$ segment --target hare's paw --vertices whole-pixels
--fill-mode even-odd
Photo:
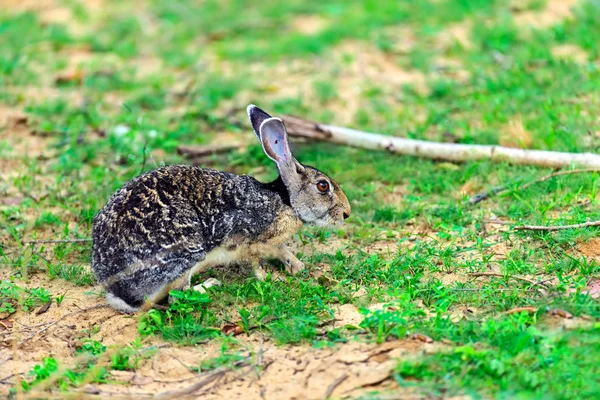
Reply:
[[[201,293],[206,293],[206,289],[207,289],[214,286],[218,286],[222,284],[220,281],[214,278],[210,278],[208,279],[202,283],[194,286],[192,289]]]
[[[305,265],[287,248],[283,248],[279,256],[279,260],[283,263],[287,272],[293,275],[297,274],[305,269]]]
[[[269,274],[265,269],[262,262],[254,262],[253,265],[252,270],[254,275],[256,279],[260,281],[264,281]],[[284,277],[279,273],[276,271],[272,271],[271,274],[271,279],[274,281],[285,281]]]
[[[256,279],[260,281],[264,281],[267,277],[268,273],[260,262],[255,262],[252,267],[252,271]]]

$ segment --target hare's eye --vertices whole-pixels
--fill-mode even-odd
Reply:
[[[317,189],[322,193],[326,193],[329,189],[329,183],[325,180],[321,180],[317,182]]]

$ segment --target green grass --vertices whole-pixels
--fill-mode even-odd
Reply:
[[[177,145],[222,142],[223,133],[252,138],[243,109],[250,101],[276,114],[294,114],[318,121],[412,138],[465,143],[521,145],[528,148],[597,153],[600,147],[597,111],[600,101],[599,38],[600,22],[597,1],[580,0],[571,19],[558,20],[546,28],[525,28],[516,23],[517,12],[542,12],[547,1],[531,1],[516,11],[508,0],[374,1],[290,1],[283,4],[262,0],[249,5],[239,0],[170,3],[151,0],[139,9],[113,3],[98,14],[75,2],[64,2],[75,18],[70,24],[45,23],[43,14],[1,12],[0,16],[0,107],[27,112],[33,149],[24,149],[10,124],[0,127],[0,265],[11,278],[0,283],[0,313],[29,312],[53,298],[60,304],[66,294],[28,286],[31,275],[67,281],[91,290],[96,282],[89,270],[90,242],[68,242],[90,237],[92,217],[124,182],[163,163],[189,162],[177,155]],[[396,381],[435,396],[466,393],[475,397],[532,398],[543,392],[550,398],[591,398],[597,390],[598,322],[600,307],[585,291],[588,281],[599,275],[600,264],[579,252],[579,246],[599,234],[595,228],[546,233],[514,232],[510,226],[522,224],[569,224],[599,219],[598,173],[584,173],[551,179],[523,190],[518,187],[552,171],[548,169],[487,162],[446,163],[317,143],[293,143],[297,158],[332,175],[343,187],[352,204],[352,216],[342,229],[303,229],[294,240],[303,245],[300,256],[310,270],[296,277],[260,282],[247,275],[210,271],[197,280],[216,275],[224,284],[205,293],[173,293],[175,300],[167,310],[150,310],[139,320],[140,337],[156,336],[186,346],[222,339],[221,356],[197,364],[198,371],[233,365],[241,358],[235,343],[220,330],[224,324],[238,324],[247,335],[260,331],[280,345],[310,344],[324,347],[349,340],[382,342],[417,332],[451,344],[442,352],[397,362]],[[60,361],[49,357],[33,370],[23,388],[33,387],[53,374],[62,374],[56,385],[63,389],[80,384],[88,372],[103,383],[109,370],[133,370],[154,354],[138,342],[117,347],[106,370],[94,367],[106,348],[92,339],[81,347],[93,360],[63,372]],[[275,178],[275,169],[258,144],[211,160],[209,166],[266,180]],[[562,309],[592,320],[580,329],[555,328],[548,314],[504,314],[512,308]],[[328,327],[339,305],[352,303],[365,315],[359,326]],[[509,190],[474,207],[467,204],[468,195],[509,183]],[[573,45],[585,52],[583,60],[560,59],[551,50],[558,45]],[[318,16],[323,25],[313,33],[303,33],[296,25],[307,16]],[[466,27],[467,46],[461,40],[441,40],[456,26]],[[404,73],[423,76],[424,86],[412,79],[400,84],[394,78]],[[83,72],[80,80],[57,79],[78,66]],[[468,274],[495,271],[499,276],[477,278]],[[521,278],[548,282],[543,290]],[[508,222],[507,227],[489,223],[493,218]],[[513,127],[521,122],[524,134],[520,138]],[[34,242],[49,239],[67,241],[59,244]],[[390,306],[370,310],[378,302]]]
[[[597,378],[598,368],[596,360],[599,343],[598,325],[590,330],[579,329],[564,333],[550,333],[540,331],[528,316],[520,316],[478,326],[470,326],[462,328],[469,333],[460,333],[467,343],[448,352],[443,352],[429,356],[417,361],[407,361],[399,364],[396,371],[396,378],[403,385],[422,385],[431,395],[449,394],[457,394],[464,391],[476,397],[483,392],[499,398],[595,398],[600,387]],[[477,341],[469,344],[469,336]]]
[[[25,311],[31,311],[37,307],[49,301],[51,298],[47,290],[43,288],[36,288],[26,289],[19,286],[13,282],[7,280],[5,281],[0,281],[0,313],[14,313],[19,306]]]

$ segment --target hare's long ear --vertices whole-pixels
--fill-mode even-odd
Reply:
[[[291,152],[286,129],[280,118],[268,118],[262,122],[259,129],[260,139],[264,150],[267,156],[276,162],[280,173],[283,179],[289,182],[292,177],[304,171],[304,167],[293,157]]]
[[[261,141],[260,132],[260,127],[263,122],[272,117],[263,110],[259,108],[252,104],[251,104],[246,108],[252,127],[260,142]]]

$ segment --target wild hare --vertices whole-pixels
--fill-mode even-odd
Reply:
[[[107,291],[107,300],[114,308],[126,312],[134,312],[165,299],[171,289],[189,289],[191,276],[214,266],[243,262],[251,263],[255,274],[260,280],[265,274],[259,262],[264,259],[278,259],[283,263],[287,272],[294,274],[304,269],[304,265],[284,245],[304,223],[322,226],[340,223],[350,215],[351,209],[347,198],[337,183],[317,169],[300,164],[291,153],[286,130],[282,121],[269,115],[254,105],[249,105],[247,111],[253,128],[267,156],[275,162],[280,176],[271,183],[262,183],[250,176],[242,176],[189,165],[167,166],[138,176],[114,193],[105,206],[93,219],[92,267],[97,278]]]

